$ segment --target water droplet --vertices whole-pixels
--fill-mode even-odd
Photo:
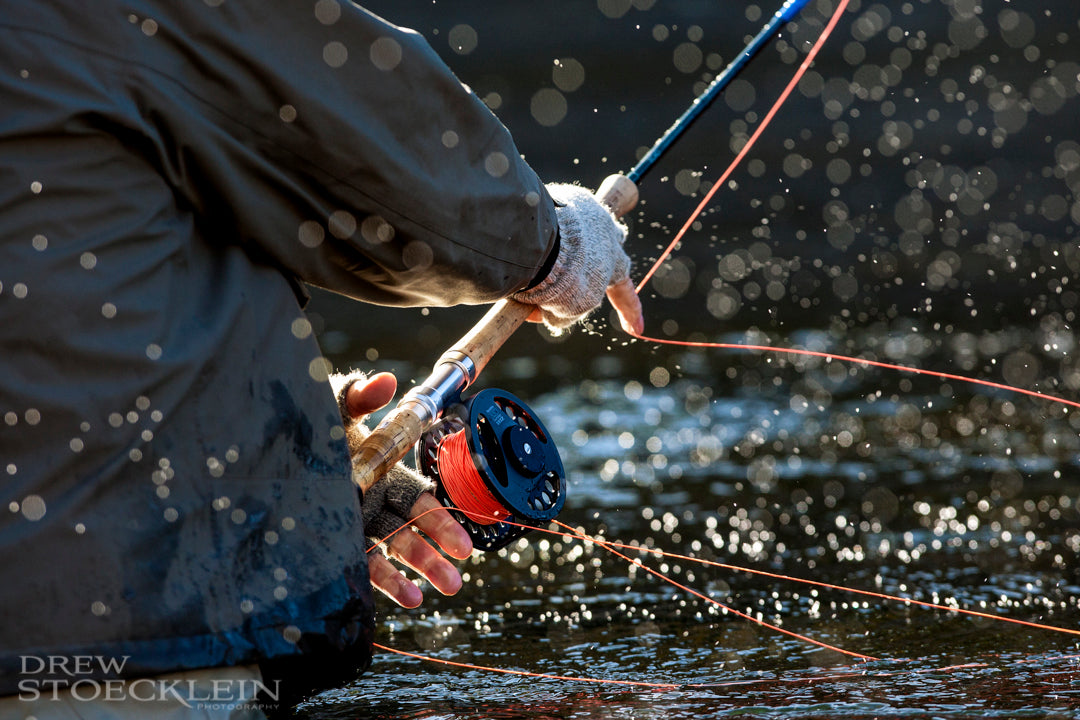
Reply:
[[[568,110],[566,98],[560,91],[552,88],[545,88],[536,92],[533,96],[530,103],[530,110],[533,117],[538,123],[546,127],[551,127],[556,125],[564,119]],[[507,168],[495,173],[488,164],[488,171],[493,175],[498,177],[505,173]]]
[[[21,504],[21,512],[26,519],[34,522],[39,521],[46,515],[46,504],[43,498],[36,494],[32,494],[25,497]]]
[[[315,4],[314,12],[316,17],[319,22],[325,25],[331,25],[338,21],[341,15],[341,8],[339,4],[336,0],[318,0]]]
[[[737,77],[726,87],[723,97],[727,105],[733,110],[737,112],[743,112],[749,109],[754,103],[756,99],[756,89],[752,84]]]
[[[492,176],[497,178],[501,177],[507,173],[510,166],[510,162],[507,156],[503,153],[499,151],[494,151],[486,157],[484,162],[485,170]]]
[[[677,191],[683,195],[690,196],[697,192],[701,185],[701,181],[700,172],[695,171],[688,169],[682,169],[676,173],[674,184]]]
[[[391,71],[399,65],[402,59],[403,50],[399,42],[391,37],[381,37],[373,42],[369,52],[370,58],[375,67],[383,71]]]
[[[343,66],[348,58],[348,51],[345,45],[338,41],[331,41],[324,46],[323,51],[323,58],[327,65],[333,68],[337,68]]]
[[[207,457],[206,464],[210,475],[214,477],[221,477],[224,473],[224,465],[214,456]],[[221,508],[228,507],[228,498],[220,498],[221,502]]]
[[[691,42],[685,42],[676,47],[673,54],[673,62],[678,71],[688,74],[696,72],[703,62],[704,56],[700,48],[695,44]]]
[[[631,8],[631,0],[597,0],[597,5],[602,14],[606,17],[613,19],[619,18],[626,14]]]
[[[161,358],[163,352],[161,347],[155,343],[150,343],[146,348],[146,356],[150,359],[155,361]]]
[[[417,240],[406,245],[402,252],[402,260],[408,269],[414,271],[421,271],[426,269],[431,266],[434,260],[434,254],[432,249],[429,244],[423,241]]]
[[[32,245],[34,249],[40,252],[45,250],[48,245],[48,241],[46,236],[41,234],[36,234],[32,239]]]
[[[332,363],[324,357],[320,356],[310,360],[308,371],[311,378],[317,382],[328,382],[329,376],[333,369]]]
[[[365,219],[361,224],[360,230],[362,238],[372,244],[388,242],[393,239],[395,232],[393,226],[381,217],[377,215],[372,215]]]
[[[307,318],[301,317],[294,320],[291,325],[292,334],[298,339],[306,339],[311,335],[313,330],[310,322]]]
[[[552,72],[552,79],[557,88],[564,92],[574,92],[583,85],[585,78],[585,70],[583,65],[577,60],[573,58],[560,58],[555,63]]]
[[[117,312],[116,306],[111,303],[107,302],[102,305],[101,310],[102,315],[107,319],[111,319],[115,317]]]
[[[460,24],[452,27],[448,34],[448,42],[451,49],[456,53],[460,55],[466,55],[474,51],[478,44],[478,36],[476,31],[472,26],[465,24]]]
[[[318,223],[314,221],[305,221],[299,226],[298,233],[298,238],[300,243],[306,247],[311,248],[319,247],[325,238],[325,232],[322,226]]]
[[[357,229],[357,222],[355,216],[350,212],[343,210],[338,210],[331,213],[328,222],[328,227],[331,234],[335,237],[341,239],[347,239],[353,236]]]
[[[286,123],[293,123],[297,118],[297,109],[292,105],[286,104],[279,107],[279,118]]]

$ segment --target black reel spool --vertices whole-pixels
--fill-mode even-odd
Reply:
[[[454,505],[438,472],[439,445],[444,438],[463,429],[472,463],[491,496],[511,515],[506,520],[487,525],[476,522],[460,511],[450,509],[451,513],[470,535],[475,548],[486,551],[498,550],[527,533],[529,528],[517,524],[536,527],[555,518],[564,505],[566,490],[565,471],[553,439],[531,409],[515,396],[503,390],[485,389],[447,410],[443,419],[423,435],[416,448],[417,464],[425,474],[436,482],[436,496],[445,505]]]

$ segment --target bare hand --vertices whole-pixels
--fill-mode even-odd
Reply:
[[[458,559],[468,558],[472,551],[471,538],[431,493],[423,493],[410,510],[411,525],[394,534],[388,541],[388,552],[391,557],[417,573],[443,594],[452,595],[462,587],[462,579],[457,569],[432,545],[432,541],[447,554]],[[369,572],[372,585],[403,607],[410,608],[419,606],[423,599],[421,588],[398,570],[388,558],[373,550],[369,555]],[[346,407],[352,418],[359,418],[384,406],[394,397],[397,384],[396,379],[391,373],[379,373],[363,381],[356,382],[347,390]],[[427,538],[415,531],[413,527],[419,529]]]

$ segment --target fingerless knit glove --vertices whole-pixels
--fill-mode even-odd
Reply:
[[[628,229],[584,187],[564,184],[551,184],[546,187],[555,201],[560,235],[560,245],[557,257],[547,277],[534,287],[518,293],[513,297],[524,303],[537,306],[541,309],[545,325],[556,335],[585,317],[601,303],[608,287],[629,277],[630,260],[623,248]]]
[[[410,468],[399,462],[362,496],[362,516],[366,540],[369,548],[409,522],[409,512],[422,493],[434,491],[434,483]],[[330,381],[336,395],[349,446],[350,457],[355,457],[359,450],[360,443],[370,434],[370,430],[362,423],[363,418],[352,417],[347,409],[346,396],[349,387],[355,382],[365,378],[364,374],[356,372],[347,375],[331,374]]]

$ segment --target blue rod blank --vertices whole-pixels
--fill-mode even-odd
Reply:
[[[763,47],[782,25],[791,20],[810,0],[787,0],[784,4],[732,62],[710,84],[703,93],[694,100],[689,107],[627,174],[628,179],[636,183],[727,86],[756,53]]]

